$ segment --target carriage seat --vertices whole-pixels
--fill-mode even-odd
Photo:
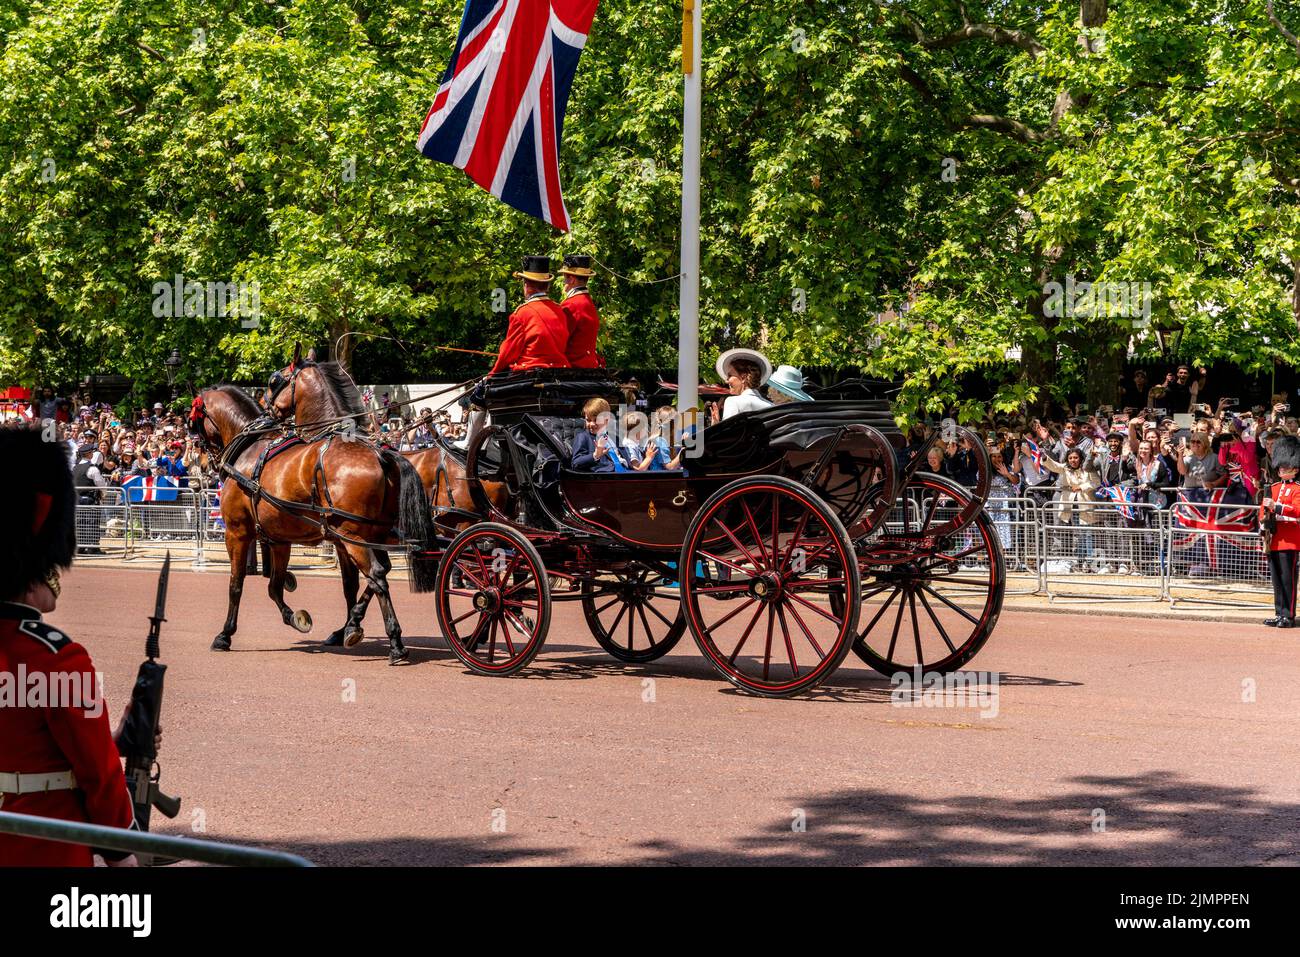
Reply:
[[[531,415],[527,418],[543,431],[552,441],[556,447],[555,451],[563,454],[563,466],[567,469],[572,458],[572,451],[577,435],[586,430],[586,420],[580,417],[544,416]]]

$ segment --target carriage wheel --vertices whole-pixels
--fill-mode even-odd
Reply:
[[[682,603],[694,639],[716,669],[737,687],[766,697],[788,696],[815,686],[840,666],[855,636],[860,604],[858,567],[850,540],[835,512],[804,486],[785,478],[765,476],[741,479],[724,486],[709,499],[691,522],[679,561],[679,569],[722,568],[726,576],[683,574]],[[838,610],[832,610],[830,596],[836,596]]]
[[[637,663],[653,661],[671,650],[685,632],[686,624],[678,591],[660,592],[665,580],[662,574],[646,567],[631,566],[626,570],[613,573],[616,580],[595,582],[585,578],[582,583],[582,607],[589,628],[601,647],[612,656],[622,661]]]
[[[436,593],[438,623],[452,650],[465,665],[476,673],[501,676],[513,674],[527,666],[541,649],[549,624],[551,602],[545,569],[536,549],[524,536],[509,527],[493,523],[482,523],[465,530],[452,541],[439,564]]]
[[[859,560],[862,584],[862,626],[852,650],[869,665],[887,676],[919,667],[923,673],[944,673],[958,668],[973,658],[987,640],[999,616],[1005,588],[1005,562],[995,526],[982,509],[974,513],[969,525],[950,531],[953,516],[970,512],[972,493],[956,482],[927,473],[916,473],[904,492],[913,514],[902,534],[891,534],[883,543],[862,545]]]

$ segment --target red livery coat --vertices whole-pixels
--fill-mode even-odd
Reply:
[[[85,648],[41,620],[37,609],[14,603],[0,603],[0,671],[11,684],[4,694],[21,696],[18,701],[5,700],[0,708],[0,771],[13,774],[74,771],[77,788],[25,794],[3,794],[0,810],[122,828],[134,824],[133,809],[102,695],[98,693],[94,666]],[[92,851],[84,846],[0,834],[0,866],[92,866]],[[63,690],[56,696],[57,683],[50,676],[81,675],[77,680],[63,680]],[[44,675],[45,689],[41,699],[35,697],[36,675]],[[74,699],[63,694],[67,689],[79,690]],[[27,676],[18,688],[18,675]]]
[[[547,296],[541,295],[526,301],[510,316],[507,334],[490,374],[539,368],[568,368],[569,364],[565,351],[569,336],[568,318],[561,306]]]
[[[1300,550],[1300,483],[1293,481],[1284,481],[1273,484],[1268,495],[1274,501],[1275,525],[1269,544],[1269,551]]]
[[[569,335],[566,353],[570,366],[577,368],[599,368],[604,366],[604,361],[595,353],[599,328],[599,318],[594,302],[585,290],[572,294],[564,300],[563,307],[569,319]]]

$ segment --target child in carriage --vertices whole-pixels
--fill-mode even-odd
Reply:
[[[670,437],[675,412],[669,405],[656,410],[656,433],[651,437],[648,423],[644,414],[639,412],[628,413],[625,417],[623,447],[625,461],[636,471],[650,471],[673,470],[680,468],[680,451],[675,457],[671,453]]]
[[[583,407],[583,415],[586,422],[586,430],[577,434],[573,443],[571,466],[574,470],[600,473],[626,471],[626,466],[620,458],[616,445],[608,433],[608,424],[611,412],[609,402],[602,398],[594,398],[587,401]]]

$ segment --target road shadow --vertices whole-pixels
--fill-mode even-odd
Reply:
[[[1268,800],[1252,789],[1195,782],[1171,772],[1154,771],[1133,776],[1086,776],[1070,779],[1068,792],[1027,798],[1000,798],[977,795],[932,799],[886,788],[862,788],[789,797],[788,808],[747,836],[729,837],[712,846],[664,838],[619,845],[629,849],[616,863],[669,866],[771,866],[775,865],[886,866],[1223,866],[1300,864],[1300,805]],[[528,839],[528,820],[513,814],[509,834],[487,834],[482,838],[407,837],[370,841],[293,841],[257,844],[296,853],[322,865],[443,865],[613,863],[607,854],[593,855],[580,846],[540,847]],[[599,802],[593,802],[591,818],[600,817]],[[794,829],[801,813],[804,830]]]
[[[1300,805],[1268,800],[1252,789],[1195,782],[1172,772],[1154,771],[1133,776],[1084,776],[1068,779],[1068,793],[1019,799],[968,796],[936,800],[881,788],[865,788],[791,798],[789,816],[724,848],[703,849],[663,841],[641,844],[648,865],[845,865],[1222,866],[1300,864]],[[793,830],[797,812],[802,810],[806,831]]]
[[[843,667],[819,686],[795,696],[795,700],[825,703],[893,703],[896,689],[901,689],[888,677],[873,671],[848,670]],[[962,673],[974,676],[970,682],[960,686],[966,694],[983,696],[1008,687],[1031,687],[1064,688],[1081,687],[1084,682],[1053,678],[978,671],[966,671]],[[753,697],[729,684],[720,689],[720,693],[745,697]],[[927,693],[923,686],[905,693],[918,699]]]

